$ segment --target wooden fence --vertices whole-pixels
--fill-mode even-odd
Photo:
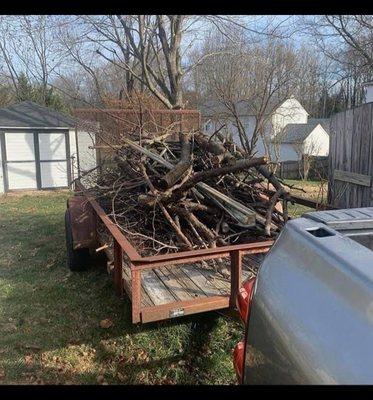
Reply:
[[[373,154],[373,103],[368,103],[356,108],[347,110],[336,114],[331,117],[330,134],[328,202],[336,207],[343,208],[351,208],[358,207],[373,206],[372,185],[373,165],[372,160]]]
[[[284,161],[280,163],[276,172],[279,177],[283,179],[303,179],[304,175],[303,173],[304,169],[304,161],[303,159],[299,161]],[[308,179],[316,180],[323,179],[327,179],[328,175],[328,166],[329,164],[328,157],[313,157],[311,161],[311,166],[309,170]]]
[[[108,109],[89,108],[85,109],[75,109],[74,112],[77,122],[77,129],[94,134],[96,138],[97,154],[98,163],[101,163],[103,159],[112,157],[113,150],[109,148],[98,148],[110,145],[118,145],[120,142],[120,136],[125,134],[129,138],[133,140],[152,138],[169,133],[169,140],[178,140],[179,136],[179,132],[186,132],[194,130],[199,130],[201,125],[201,113],[197,110],[177,110],[149,109],[145,108],[141,111],[136,109]]]

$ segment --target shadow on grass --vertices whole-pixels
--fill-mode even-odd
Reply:
[[[220,365],[220,360],[212,362],[211,348],[224,347],[230,349],[230,344],[219,330],[221,319],[213,312],[142,325],[132,325],[129,298],[119,299],[115,294],[113,283],[107,274],[104,260],[98,256],[87,271],[71,273],[66,266],[66,256],[64,226],[65,195],[60,198],[26,199],[16,199],[0,209],[0,250],[2,255],[0,265],[0,344],[1,354],[0,367],[5,368],[6,382],[23,382],[22,374],[41,377],[46,383],[97,383],[97,376],[103,374],[108,383],[210,383],[214,381],[213,375]],[[107,318],[115,323],[110,329],[101,329],[100,320]],[[36,363],[29,366],[27,362],[31,348],[36,349]],[[232,371],[219,372],[226,375],[224,382],[232,382]],[[94,351],[92,357],[80,356],[79,352]],[[53,361],[54,357],[64,360],[66,368]],[[229,339],[234,345],[235,337]],[[230,357],[229,350],[224,357]],[[40,359],[46,357],[46,363]]]

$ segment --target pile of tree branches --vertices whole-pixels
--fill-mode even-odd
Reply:
[[[287,210],[279,202],[280,197],[286,198],[284,188],[265,166],[268,162],[266,157],[254,157],[246,158],[244,152],[234,144],[217,135],[213,139],[199,132],[180,134],[179,141],[169,141],[165,136],[141,141],[141,146],[125,137],[121,138],[121,146],[116,148],[113,166],[100,174],[90,190],[107,213],[142,255],[148,255],[252,242],[276,236],[287,219]],[[274,188],[276,193],[270,197],[269,191]]]

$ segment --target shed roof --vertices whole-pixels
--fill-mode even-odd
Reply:
[[[328,134],[330,133],[330,118],[309,118],[308,121],[308,123],[320,123],[321,125]]]
[[[31,101],[25,101],[20,103],[12,105],[8,107],[0,108],[0,127],[8,127],[13,128],[17,127],[28,128],[37,128],[41,127],[45,128],[62,127],[60,128],[74,127],[75,123],[74,119],[51,109]]]
[[[282,137],[282,142],[285,143],[302,143],[311,133],[316,127],[320,123],[316,122],[312,122],[312,123],[309,122],[305,124],[290,124],[286,125],[283,136]]]

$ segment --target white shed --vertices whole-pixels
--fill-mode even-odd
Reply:
[[[91,157],[95,159],[95,153],[88,147],[95,143],[90,143],[85,139],[86,134],[82,133],[84,140],[80,139],[75,127],[74,119],[43,106],[30,101],[27,101],[0,109],[0,192],[22,189],[47,189],[68,187],[73,179],[77,177],[79,169],[79,154],[86,158],[87,151],[91,153]]]

